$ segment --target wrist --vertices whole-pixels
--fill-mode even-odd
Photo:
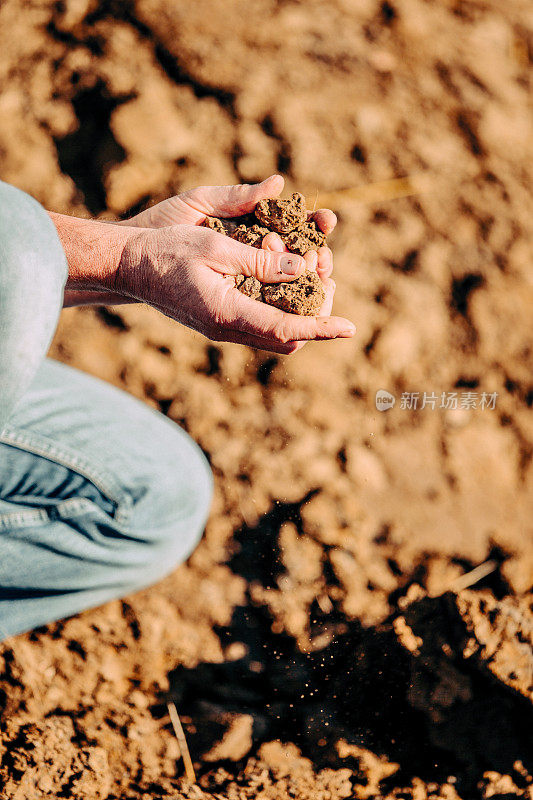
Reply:
[[[128,228],[130,234],[125,241],[114,277],[113,291],[117,292],[135,301],[142,300],[146,294],[145,287],[146,282],[147,264],[150,260],[149,256],[150,248],[146,246],[148,231],[141,228]]]
[[[130,240],[139,235],[139,230],[133,227],[109,225],[104,222],[77,218],[50,212],[50,216],[56,228],[68,262],[68,276],[66,290],[119,291],[120,279],[124,254]]]

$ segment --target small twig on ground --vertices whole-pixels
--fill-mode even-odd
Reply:
[[[321,206],[334,207],[349,202],[370,203],[386,201],[411,195],[430,191],[435,189],[435,177],[428,172],[392,179],[331,192],[320,193],[315,201]]]
[[[494,560],[488,560],[467,573],[454,580],[451,587],[452,591],[458,592],[475,584],[498,568],[498,562]]]
[[[196,776],[183,728],[174,702],[170,701],[167,705],[168,710],[172,724],[179,746],[181,755],[184,765],[187,778],[191,783],[196,784]]]

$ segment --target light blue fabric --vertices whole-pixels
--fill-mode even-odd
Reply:
[[[2,204],[7,194],[0,183],[0,285],[3,293],[0,303],[0,331],[10,345],[0,342],[0,410],[11,413],[0,437],[0,640],[102,603],[155,582],[190,554],[202,533],[211,501],[212,475],[202,451],[177,425],[128,395],[96,379],[48,359],[39,364],[56,324],[65,280],[64,254],[52,234],[40,206],[25,199],[21,202],[28,223],[24,230],[34,239],[17,247],[16,238],[21,236],[21,225],[7,225]],[[32,309],[31,320],[21,313],[20,304]],[[32,284],[27,274],[38,271],[40,277]]]
[[[66,259],[54,225],[42,207],[32,197],[9,185],[0,181],[0,432],[3,427],[16,400],[27,387],[46,353],[55,329],[63,298],[63,290],[67,275]]]

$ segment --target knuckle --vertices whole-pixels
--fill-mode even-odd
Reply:
[[[203,245],[207,254],[212,255],[216,253],[220,252],[221,246],[221,238],[223,243],[223,238],[217,232],[206,229],[210,235],[203,238]]]
[[[238,215],[239,212],[243,213],[250,207],[251,187],[249,184],[236,184],[224,187],[224,204],[225,208],[233,213],[233,215]]]
[[[293,341],[295,337],[291,333],[287,325],[282,322],[276,328],[274,332],[274,337],[277,342],[281,344],[286,344]]]
[[[266,250],[254,248],[252,248],[253,252],[252,256],[255,276],[260,280],[264,280],[267,276],[269,261],[269,255]]]

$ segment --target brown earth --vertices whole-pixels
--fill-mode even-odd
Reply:
[[[265,236],[272,232],[277,233],[289,251],[303,256],[310,250],[317,250],[326,244],[326,237],[311,217],[313,213],[307,210],[304,195],[294,192],[290,199],[270,198],[264,199],[257,203],[253,212],[237,218],[221,219],[207,216],[202,225],[216,232],[257,248],[261,248]],[[325,293],[322,282],[315,271],[307,270],[294,281],[274,284],[262,283],[254,277],[241,275],[235,277],[235,285],[244,294],[256,300],[269,304],[289,313],[310,316],[319,314],[325,300]]]
[[[282,282],[278,284],[263,284],[262,289],[262,297],[265,302],[289,313],[311,316],[319,314],[325,299],[325,294],[322,283],[317,273],[311,270],[307,270],[293,282]]]
[[[1,645],[0,787],[5,800],[48,798],[261,798],[533,798],[532,629],[532,455],[531,115],[532,5],[525,0],[391,0],[276,2],[70,0],[62,3],[4,1],[0,9],[0,174],[58,212],[122,215],[193,185],[261,179],[277,169],[309,199],[329,192],[340,222],[331,242],[336,257],[337,313],[354,318],[359,332],[353,341],[311,345],[289,360],[229,345],[213,345],[146,308],[69,310],[62,317],[51,355],[120,386],[158,408],[185,427],[209,455],[216,480],[216,496],[204,539],[190,561],[153,589]],[[404,409],[399,395],[412,392],[498,393],[495,408]],[[200,784],[188,787],[164,703],[169,695],[178,703]],[[380,388],[397,395],[395,408],[378,412],[373,399]],[[339,190],[385,181],[358,202]],[[410,176],[414,195],[388,200],[403,176]],[[466,574],[489,559],[492,571],[472,585]]]

